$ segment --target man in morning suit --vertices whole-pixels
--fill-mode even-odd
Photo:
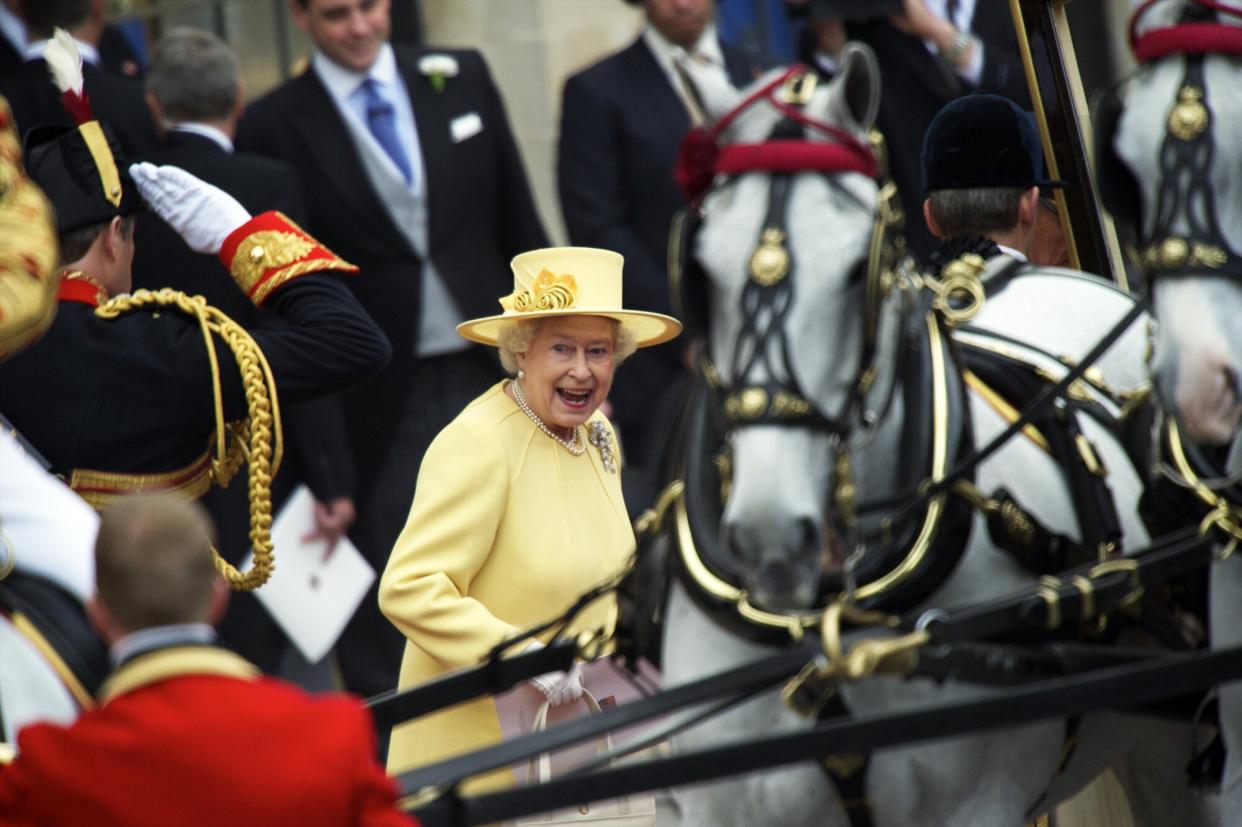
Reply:
[[[24,64],[0,80],[0,94],[8,99],[21,136],[35,126],[48,124],[75,125],[61,103],[61,94],[51,81],[43,52],[55,29],[60,28],[73,33],[88,20],[92,0],[38,0],[23,4],[22,10],[30,41],[26,47]],[[144,100],[141,85],[132,79],[111,72],[101,65],[98,50],[93,44],[78,39],[78,48],[82,56],[85,87],[94,115],[109,125],[129,157],[139,157],[156,142],[154,122]]]
[[[234,151],[233,140],[244,103],[240,66],[230,47],[215,35],[202,29],[178,28],[168,32],[157,42],[147,79],[148,101],[163,132],[160,142],[143,160],[179,167],[233,195],[252,215],[276,209],[296,222],[306,223],[304,200],[296,170],[280,160]],[[277,510],[294,483],[305,481],[314,495],[317,530],[331,545],[354,521],[354,474],[338,403],[331,399],[281,405],[286,446],[285,459],[274,486],[274,504]],[[247,328],[270,326],[277,322],[249,301],[214,257],[193,251],[173,228],[149,212],[136,217],[137,246],[133,266],[134,287],[157,290],[164,287],[204,296],[210,304]],[[252,595],[240,594],[233,600],[219,630],[223,641],[267,672],[276,672],[287,639]],[[202,498],[218,529],[224,558],[237,564],[250,549],[246,480],[237,478],[227,489],[214,488]]]
[[[313,696],[262,675],[247,661],[217,646],[211,624],[220,616],[229,591],[212,566],[210,521],[198,505],[167,496],[126,498],[104,512],[95,546],[96,594],[88,605],[92,621],[109,645],[114,671],[99,693],[99,705],[68,726],[38,723],[19,732],[19,757],[0,769],[0,822],[13,827],[92,824],[101,827],[164,825],[298,825],[302,827],[408,827],[416,822],[395,808],[395,788],[376,761],[373,721],[357,701],[338,696]]]
[[[286,160],[299,170],[309,210],[309,230],[362,269],[350,287],[393,344],[393,362],[377,379],[342,399],[359,483],[354,498],[359,515],[350,536],[375,568],[381,571],[408,514],[422,453],[438,431],[501,374],[492,354],[462,342],[454,330],[458,321],[495,312],[495,296],[509,292],[508,261],[517,253],[548,245],[498,91],[480,54],[471,50],[406,50],[388,45],[390,0],[290,0],[296,23],[309,34],[316,50],[309,69],[250,106],[238,127],[238,148]],[[381,616],[373,591],[346,629],[336,653],[348,688],[366,696],[395,686],[403,642],[400,633]]]
[[[756,70],[741,53],[719,42],[714,25],[715,0],[642,0],[646,17],[644,32],[629,46],[570,77],[564,87],[558,153],[558,187],[563,215],[571,244],[612,249],[625,256],[624,290],[627,307],[671,314],[666,258],[670,220],[684,203],[672,172],[682,137],[704,116],[673,65],[680,54],[725,72],[736,87],[754,79]],[[681,346],[675,343],[643,350],[631,359],[632,366],[612,390],[613,415],[630,467],[645,465],[653,405],[684,372]],[[642,508],[643,502],[630,502],[630,508]]]

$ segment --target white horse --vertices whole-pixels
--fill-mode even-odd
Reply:
[[[1237,141],[1242,117],[1242,8],[1229,11],[1186,0],[1165,0],[1145,7],[1136,27],[1138,51],[1147,58],[1124,89],[1124,108],[1110,145],[1137,189],[1139,213],[1134,216],[1158,327],[1153,344],[1153,379],[1162,401],[1191,440],[1212,445],[1232,444],[1229,471],[1239,468],[1239,425],[1242,418],[1242,201],[1238,187],[1242,177],[1242,148]],[[1213,567],[1210,582],[1211,640],[1215,647],[1242,644],[1242,561],[1236,555]],[[1228,753],[1221,801],[1223,823],[1236,823],[1242,810],[1242,683],[1220,688],[1220,717]],[[1202,34],[1218,39],[1218,51],[1187,56],[1184,43],[1151,52],[1170,28],[1184,22],[1197,24]]]
[[[740,575],[748,612],[793,613],[810,608],[826,566],[841,575],[835,501],[841,502],[836,444],[850,456],[860,500],[879,499],[900,491],[922,460],[904,426],[958,400],[969,409],[974,446],[983,444],[1008,424],[996,408],[977,392],[962,394],[956,360],[930,361],[946,373],[947,398],[907,396],[902,348],[921,341],[924,353],[935,350],[936,331],[911,274],[893,273],[878,304],[868,305],[866,280],[856,275],[867,260],[881,195],[873,178],[856,172],[797,172],[784,177],[790,185],[782,213],[792,293],[756,309],[749,263],[763,229],[771,226],[773,186],[782,175],[742,171],[717,186],[703,201],[703,222],[692,251],[707,273],[710,319],[709,354],[737,416],[755,423],[731,429],[731,488],[720,525],[720,546]],[[1065,721],[1050,721],[875,752],[865,782],[876,825],[1017,825],[1069,797],[1109,765],[1119,772],[1141,825],[1205,823],[1197,801],[1182,784],[1185,730],[1107,713],[1084,718],[1069,765],[1057,774],[1066,734]],[[1131,306],[1125,295],[1070,271],[1052,271],[1041,284],[1025,274],[983,308],[973,325],[1031,338],[1051,354],[1083,355],[1105,329]],[[680,823],[685,825],[848,824],[840,798],[819,766],[808,765],[673,792]],[[668,686],[753,660],[771,651],[715,623],[679,584],[672,590],[665,620],[663,667]],[[1077,533],[1074,509],[1059,470],[1035,442],[1024,436],[1013,439],[977,470],[976,484],[985,493],[1004,487],[1043,523],[1071,536]],[[832,83],[816,90],[800,111],[814,125],[804,130],[804,141],[824,142],[824,123],[864,140],[876,114],[879,69],[869,48],[850,44]],[[919,607],[952,608],[1004,595],[1032,582],[1032,576],[992,545],[981,517],[975,514],[968,547],[949,578],[920,599]],[[849,711],[865,714],[983,696],[997,690],[918,679],[874,678],[841,687]],[[783,707],[773,691],[675,739],[676,750],[811,726]],[[1081,416],[1081,427],[1108,468],[1128,547],[1143,546],[1148,537],[1134,510],[1142,485],[1119,446],[1097,422]],[[1117,344],[1104,367],[1108,383],[1133,387],[1145,376],[1140,324]],[[732,120],[721,141],[730,145],[764,142],[783,115],[763,99]],[[730,112],[744,95],[689,66],[712,117]],[[878,307],[874,328],[874,374],[859,394],[869,306]],[[778,424],[777,389],[786,390],[784,409],[804,421]],[[943,468],[961,454],[950,438],[937,461]],[[882,589],[859,582],[859,596]],[[743,388],[766,388],[763,398]],[[1052,358],[1049,370],[1066,370]]]

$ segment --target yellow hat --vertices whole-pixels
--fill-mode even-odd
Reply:
[[[499,332],[507,323],[525,319],[585,315],[601,316],[617,320],[633,334],[638,348],[659,344],[678,336],[682,329],[681,322],[664,314],[624,309],[622,305],[622,280],[623,256],[610,250],[580,247],[560,247],[535,250],[515,256],[510,263],[514,274],[514,292],[500,299],[504,313],[467,321],[457,325],[457,332],[466,339],[495,346]]]

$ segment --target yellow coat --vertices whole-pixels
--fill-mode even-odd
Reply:
[[[595,445],[577,458],[539,429],[504,392],[502,381],[469,404],[432,442],[423,461],[408,521],[394,548],[379,587],[380,608],[407,638],[399,682],[401,688],[418,684],[447,672],[477,664],[496,643],[524,628],[554,617],[568,608],[581,593],[616,574],[626,564],[634,548],[634,537],[622,496],[619,473],[605,471]],[[387,768],[393,774],[498,742],[502,736],[493,701],[485,698],[394,727]],[[570,632],[605,627],[611,634],[616,608],[612,598],[601,600],[578,616]],[[466,788],[473,791],[511,785],[511,772],[504,770],[488,774]],[[608,421],[597,411],[591,421]]]

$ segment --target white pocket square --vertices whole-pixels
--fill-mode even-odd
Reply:
[[[466,140],[482,131],[483,125],[481,118],[477,112],[471,112],[453,119],[450,124],[451,139],[456,143]]]

